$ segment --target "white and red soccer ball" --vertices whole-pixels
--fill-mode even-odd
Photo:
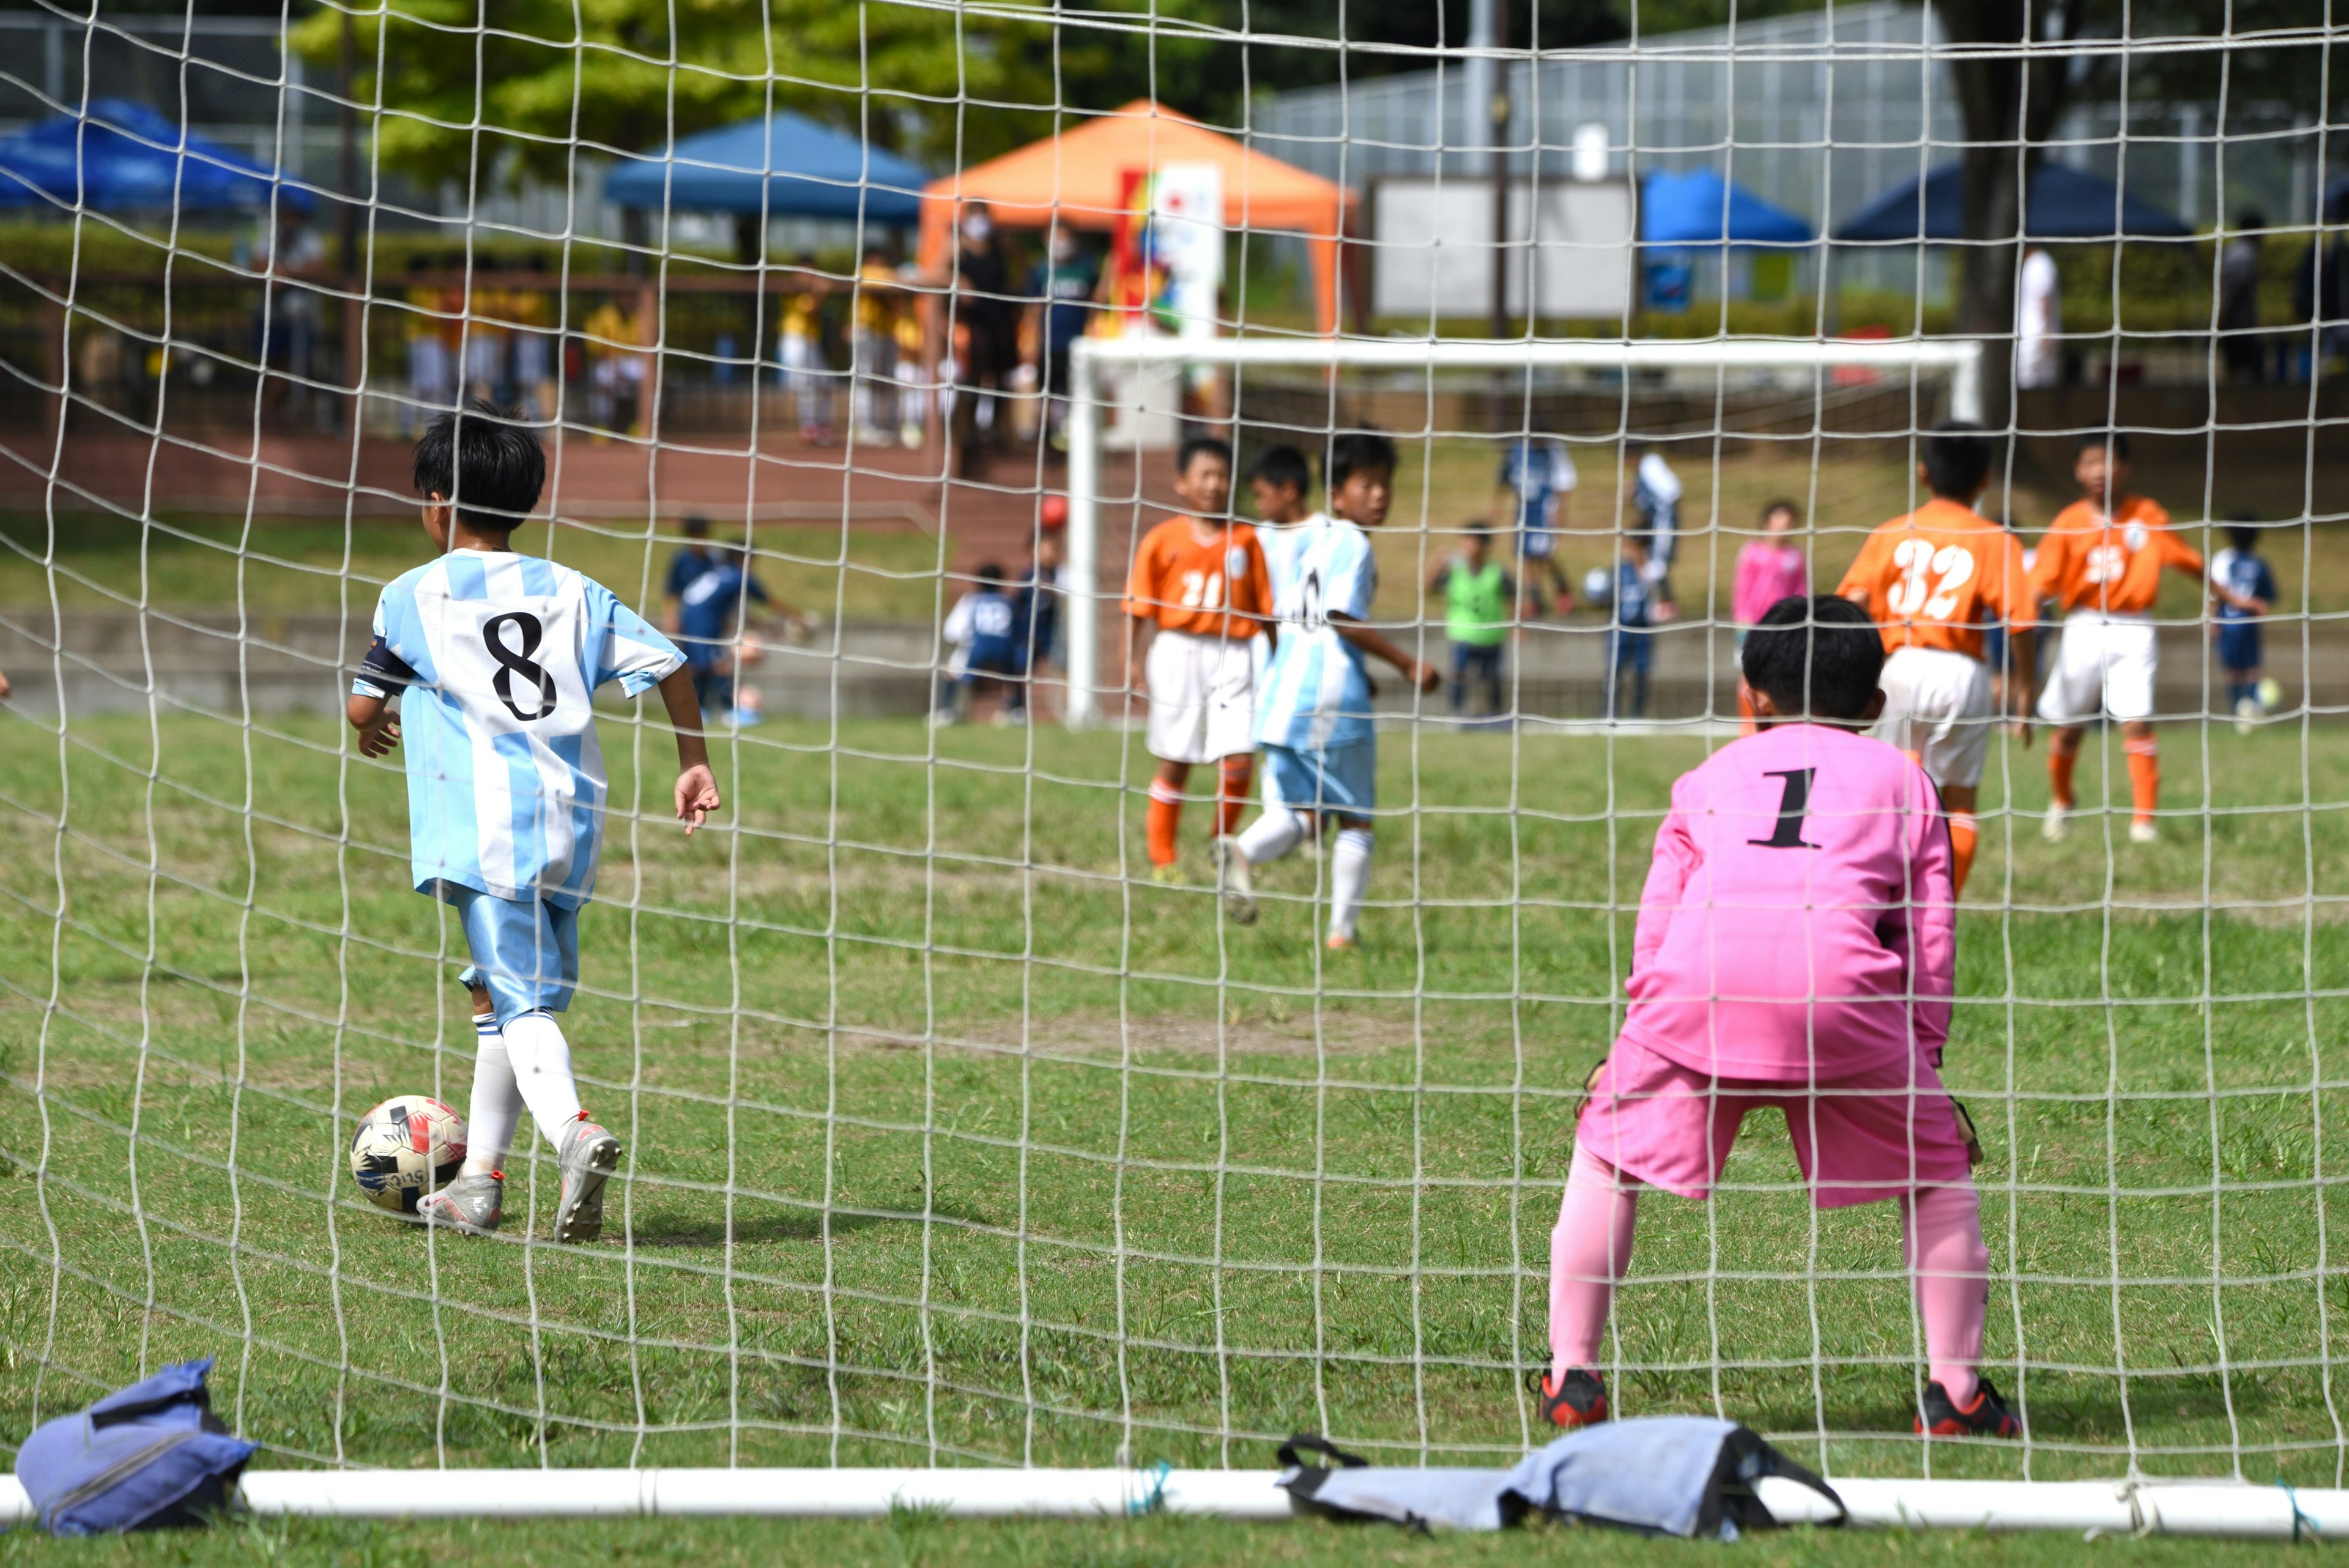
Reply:
[[[424,1095],[398,1095],[373,1107],[361,1117],[350,1147],[351,1170],[367,1200],[388,1211],[413,1215],[424,1195],[454,1180],[467,1154],[467,1127],[464,1119],[450,1106]]]

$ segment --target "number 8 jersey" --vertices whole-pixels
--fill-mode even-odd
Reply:
[[[403,575],[382,589],[373,623],[383,651],[413,673],[399,715],[409,784],[413,876],[420,892],[460,886],[509,900],[540,898],[574,908],[592,894],[607,784],[593,721],[592,692],[614,680],[633,698],[685,662],[679,649],[600,585],[564,566],[512,553],[458,549]],[[356,688],[364,694],[385,695],[380,656],[373,654]]]
[[[2013,535],[1954,501],[1936,496],[1913,514],[1882,524],[1873,531],[1837,590],[1841,597],[1865,597],[1866,608],[1879,627],[1888,653],[1907,646],[1946,650],[1981,660],[1985,627],[2002,623],[2021,630],[2036,625],[2036,597],[2029,589],[2020,543]]]

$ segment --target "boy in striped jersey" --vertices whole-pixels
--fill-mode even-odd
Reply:
[[[496,1231],[502,1219],[502,1163],[524,1104],[555,1147],[562,1179],[554,1232],[558,1242],[594,1241],[601,1232],[604,1186],[622,1153],[617,1140],[581,1108],[567,1043],[554,1014],[566,1010],[577,980],[576,916],[593,891],[606,784],[590,704],[596,687],[616,680],[631,697],[657,686],[677,737],[679,763],[673,803],[689,835],[720,803],[706,753],[691,676],[679,649],[599,585],[562,565],[513,553],[510,536],[536,505],[546,472],[542,448],[512,414],[478,402],[433,422],[417,446],[414,471],[425,530],[442,554],[385,587],[347,712],[363,755],[378,758],[406,740],[414,885],[459,910],[473,963],[461,978],[473,993],[478,1044],[467,1158],[459,1178],[418,1206],[427,1221],[477,1234]],[[405,691],[398,715],[388,704]]]
[[[1368,654],[1392,664],[1423,691],[1433,691],[1442,681],[1438,668],[1406,652],[1366,622],[1377,588],[1376,563],[1364,530],[1382,524],[1392,498],[1396,450],[1384,436],[1358,431],[1333,441],[1324,467],[1329,514],[1299,524],[1282,543],[1273,593],[1281,632],[1257,695],[1257,738],[1268,753],[1267,809],[1243,835],[1215,839],[1213,851],[1226,915],[1239,924],[1257,919],[1251,868],[1287,854],[1324,821],[1336,823],[1328,948],[1350,950],[1370,871],[1376,759]]]

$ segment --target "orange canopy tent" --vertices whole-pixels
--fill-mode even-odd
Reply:
[[[1137,99],[1107,115],[969,169],[932,181],[924,190],[920,256],[925,268],[940,271],[947,265],[960,205],[985,202],[999,226],[1043,228],[1057,221],[1073,229],[1113,230],[1121,216],[1123,172],[1178,163],[1215,163],[1222,169],[1226,227],[1290,232],[1305,238],[1310,260],[1319,331],[1332,334],[1337,329],[1339,250],[1355,203],[1353,192],[1237,142],[1150,99]]]

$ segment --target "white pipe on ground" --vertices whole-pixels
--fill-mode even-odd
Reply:
[[[241,1485],[242,1501],[256,1515],[357,1519],[585,1517],[876,1517],[896,1508],[934,1509],[954,1518],[1025,1517],[1102,1518],[1153,1511],[1249,1520],[1286,1519],[1293,1511],[1275,1471],[1172,1470],[649,1469],[646,1469],[250,1471]],[[1847,1479],[1832,1482],[1858,1527],[2072,1531],[2276,1539],[2349,1537],[2349,1491],[2199,1481],[2048,1482]],[[1787,1522],[1831,1522],[1834,1511],[1801,1484],[1772,1478],[1758,1487],[1764,1505]],[[0,1527],[30,1522],[32,1510],[14,1478],[0,1478]]]

